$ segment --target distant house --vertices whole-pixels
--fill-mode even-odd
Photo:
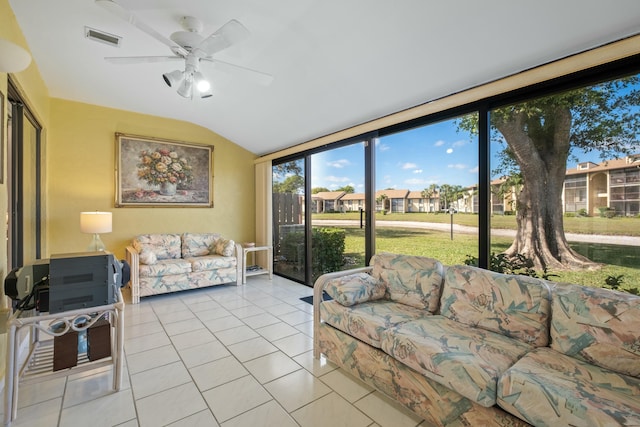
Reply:
[[[408,212],[408,208],[407,197],[409,193],[409,189],[404,189],[398,190],[394,189],[380,190],[375,192],[376,204],[376,211],[383,211],[395,213],[403,213]]]
[[[358,211],[364,209],[365,203],[365,197],[364,193],[348,193],[340,198],[341,212]]]
[[[312,195],[312,212],[316,213],[333,212],[338,212],[340,207],[339,202],[340,198],[347,194],[343,191],[336,191],[332,192],[320,192]]]
[[[439,211],[440,207],[440,197],[438,193],[434,193],[431,197],[427,198],[423,197],[423,191],[409,191],[407,198],[407,212],[434,212]]]
[[[635,216],[640,214],[640,153],[620,159],[611,160],[598,164],[591,162],[579,163],[575,168],[567,169],[563,190],[563,213],[576,213],[582,210],[592,216],[597,216],[603,208],[614,209],[616,215]],[[437,212],[441,209],[440,196],[437,192],[430,198],[423,197],[422,191],[411,191],[407,189],[389,189],[375,191],[376,211],[383,211],[395,213],[416,212]],[[341,212],[358,211],[365,206],[365,193],[348,193],[337,191],[335,192],[321,192],[313,195],[312,212]],[[516,199],[519,189],[515,187],[505,187],[506,176],[491,181],[490,189],[491,214],[496,215],[514,213],[516,209]],[[460,198],[449,205],[462,213],[477,213],[479,209],[478,186],[474,185],[465,189]]]
[[[634,154],[621,159],[610,160],[597,164],[590,162],[579,163],[576,167],[567,170],[563,191],[563,212],[578,212],[583,209],[589,215],[594,216],[599,215],[601,209],[614,209],[616,215],[629,216],[635,216],[640,214],[640,154]]]

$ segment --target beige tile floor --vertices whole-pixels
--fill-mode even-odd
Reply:
[[[265,277],[251,277],[244,286],[227,285],[143,299],[141,304],[125,306],[125,369],[122,389],[116,393],[109,390],[112,370],[105,368],[76,374],[20,388],[18,419],[11,425],[33,427],[120,426],[124,427],[193,426],[235,427],[248,426],[328,426],[332,427],[385,426],[391,427],[426,426],[426,422],[325,360],[314,360],[312,352],[312,306],[298,299],[312,294],[312,289],[276,276],[270,281]]]

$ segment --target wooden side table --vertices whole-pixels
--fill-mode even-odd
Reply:
[[[263,274],[269,274],[269,279],[272,280],[273,260],[273,250],[272,246],[254,246],[250,247],[242,247],[243,255],[242,284],[246,284],[246,277],[253,276]],[[266,268],[259,266],[250,266],[256,268],[248,269],[247,262],[247,254],[253,252],[258,252],[261,251],[267,251],[267,264]]]

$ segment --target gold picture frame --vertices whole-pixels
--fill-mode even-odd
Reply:
[[[115,207],[213,207],[213,146],[156,138],[116,133],[116,196]]]

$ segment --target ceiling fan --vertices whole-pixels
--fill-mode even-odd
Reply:
[[[169,47],[174,55],[165,56],[105,57],[107,61],[116,64],[127,64],[181,60],[185,62],[184,70],[177,70],[162,74],[164,81],[170,87],[177,87],[177,93],[186,98],[192,98],[196,96],[207,98],[212,96],[211,86],[199,69],[201,61],[213,63],[217,69],[236,74],[242,74],[255,80],[260,84],[267,85],[273,80],[273,76],[259,71],[215,59],[213,55],[227,48],[248,38],[250,33],[240,22],[234,19],[229,21],[216,31],[207,37],[201,35],[203,25],[201,21],[194,17],[186,16],[181,19],[181,24],[184,30],[172,33],[168,38],[159,33],[113,0],[95,0],[95,3]]]

